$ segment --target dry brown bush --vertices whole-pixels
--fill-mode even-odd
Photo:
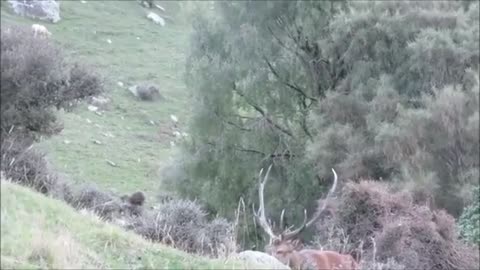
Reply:
[[[6,177],[17,183],[30,187],[43,194],[47,194],[54,189],[57,182],[57,175],[51,171],[44,157],[44,154],[32,147],[30,138],[26,138],[23,136],[10,134],[10,136],[2,136],[1,145],[1,167],[4,172]]]
[[[134,215],[130,212],[124,212],[120,222],[116,222],[123,227],[133,231],[154,242],[161,242],[165,244],[170,245],[188,252],[216,257],[234,250],[236,246],[235,245],[233,225],[225,219],[217,218],[208,222],[207,214],[200,205],[195,202],[182,200],[170,200],[159,205],[154,209],[143,209],[142,213],[138,215]]]
[[[344,188],[341,196],[334,205],[333,215],[320,221],[317,225],[317,237],[319,243],[328,243],[328,239],[332,239],[332,229],[340,231],[347,236],[340,245],[345,247],[345,252],[361,254],[364,262],[387,264],[388,260],[392,260],[408,269],[478,269],[479,265],[478,250],[462,242],[458,237],[454,218],[443,210],[434,210],[425,204],[416,204],[410,193],[402,191],[394,192],[387,184],[373,181],[361,181],[357,183],[348,183]],[[339,237],[338,232],[335,237]]]
[[[87,209],[92,211],[98,215],[103,219],[108,220],[112,220],[118,217],[124,208],[124,206],[121,201],[116,195],[106,192],[102,191],[96,187],[92,185],[79,186],[75,192],[74,192],[72,200],[69,203],[74,207],[78,209]]]

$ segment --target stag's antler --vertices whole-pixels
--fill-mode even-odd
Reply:
[[[296,236],[300,233],[305,229],[309,227],[313,224],[318,220],[325,209],[326,209],[328,200],[332,195],[336,188],[338,178],[336,173],[334,169],[332,167],[332,171],[334,175],[334,182],[325,199],[321,209],[319,209],[313,217],[307,223],[307,213],[305,209],[304,212],[304,220],[301,226],[297,229],[293,231],[288,232],[284,231],[281,235],[283,240],[284,239],[290,239]],[[283,224],[283,211],[281,217],[281,221]]]
[[[264,189],[267,182],[272,165],[270,165],[265,176],[264,176],[262,182],[263,167],[260,171],[259,176],[259,202],[260,206],[257,212],[254,207],[254,215],[259,224],[270,237],[270,241],[276,238],[279,238],[287,240],[292,238],[296,236],[300,233],[305,229],[309,227],[317,221],[320,217],[323,212],[326,208],[328,200],[329,200],[336,188],[338,178],[336,172],[332,167],[332,171],[334,175],[334,182],[325,199],[322,208],[318,210],[314,216],[307,222],[307,212],[305,208],[304,213],[304,219],[300,227],[292,231],[288,228],[284,231],[284,217],[285,209],[283,209],[281,214],[280,221],[280,225],[282,230],[283,230],[282,234],[278,236],[274,234],[272,229],[266,217],[265,211],[264,194]]]
[[[254,215],[260,225],[270,237],[270,241],[271,240],[278,237],[273,233],[273,232],[271,227],[268,222],[265,214],[264,193],[264,189],[265,185],[268,180],[269,174],[271,170],[273,164],[271,165],[270,165],[262,181],[262,177],[263,167],[260,171],[259,176],[259,208],[257,212],[253,208]]]

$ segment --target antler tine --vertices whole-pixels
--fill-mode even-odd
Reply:
[[[257,212],[254,211],[254,215],[260,225],[271,238],[271,239],[276,238],[276,237],[271,228],[268,222],[265,214],[264,193],[264,189],[265,185],[268,180],[269,174],[273,165],[274,164],[270,165],[265,176],[262,181],[262,177],[263,167],[260,171],[259,178],[259,208]]]
[[[331,169],[334,175],[334,182],[325,199],[325,201],[321,209],[318,211],[316,213],[308,223],[306,221],[306,209],[304,212],[305,218],[304,216],[304,221],[301,226],[297,229],[291,232],[289,232],[282,234],[285,239],[289,239],[294,237],[303,231],[304,229],[309,227],[318,220],[323,212],[326,208],[328,200],[336,189],[338,177],[334,169],[333,168]]]
[[[334,192],[336,188],[337,184],[338,177],[335,170],[333,168],[331,169],[334,175],[334,182],[325,199],[325,201],[321,208],[312,219],[308,222],[306,226],[308,227],[314,223],[321,215],[326,208],[327,207],[327,203],[330,198]]]
[[[283,230],[284,228],[284,219],[285,209],[283,209],[281,213],[280,220],[280,229]]]

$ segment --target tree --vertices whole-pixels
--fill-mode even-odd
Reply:
[[[359,2],[287,1],[277,2],[244,1],[216,3],[215,16],[204,17],[200,15],[195,19],[190,53],[187,68],[187,84],[195,93],[194,116],[190,125],[191,141],[185,145],[176,171],[168,167],[166,181],[184,196],[199,198],[222,215],[232,215],[241,196],[250,204],[255,203],[256,179],[259,169],[273,163],[271,189],[267,191],[268,208],[279,214],[281,206],[288,205],[287,219],[294,223],[303,217],[303,206],[311,212],[331,176],[329,172],[331,167],[337,168],[341,179],[365,177],[391,179],[401,174],[398,163],[392,162],[384,148],[376,142],[377,135],[389,124],[395,125],[400,108],[416,110],[425,106],[421,97],[451,84],[455,92],[472,87],[471,70],[478,70],[478,32],[478,5],[472,5],[465,12],[460,2],[411,2],[407,1]]]
[[[216,210],[225,215],[231,214],[242,195],[248,202],[255,191],[255,180],[258,170],[264,165],[275,163],[272,175],[276,180],[271,192],[276,192],[280,189],[291,193],[276,199],[272,204],[283,205],[296,200],[305,204],[313,197],[317,197],[323,189],[313,175],[312,166],[302,160],[305,143],[311,136],[306,120],[312,106],[329,86],[319,83],[319,76],[327,76],[326,70],[320,75],[312,70],[324,64],[316,59],[319,55],[319,48],[312,42],[325,33],[315,31],[315,26],[326,26],[329,17],[341,7],[341,3],[335,4],[315,1],[281,2],[268,2],[248,1],[244,2],[218,2],[216,8],[220,12],[213,20],[197,17],[189,61],[187,82],[195,91],[196,99],[199,103],[192,119],[191,131],[194,135],[191,144],[186,147],[189,157],[184,159],[185,178],[173,181],[180,192],[193,197],[200,197]],[[291,214],[302,208],[292,206]],[[300,183],[305,179],[314,179],[309,183]]]

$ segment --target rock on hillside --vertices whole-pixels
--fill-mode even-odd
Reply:
[[[52,0],[8,0],[14,12],[18,15],[48,21],[55,23],[60,20],[60,5],[58,1]]]
[[[249,250],[241,252],[234,256],[235,259],[245,262],[248,268],[252,267],[252,269],[274,269],[289,270],[290,268],[282,263],[274,257],[262,252]]]

